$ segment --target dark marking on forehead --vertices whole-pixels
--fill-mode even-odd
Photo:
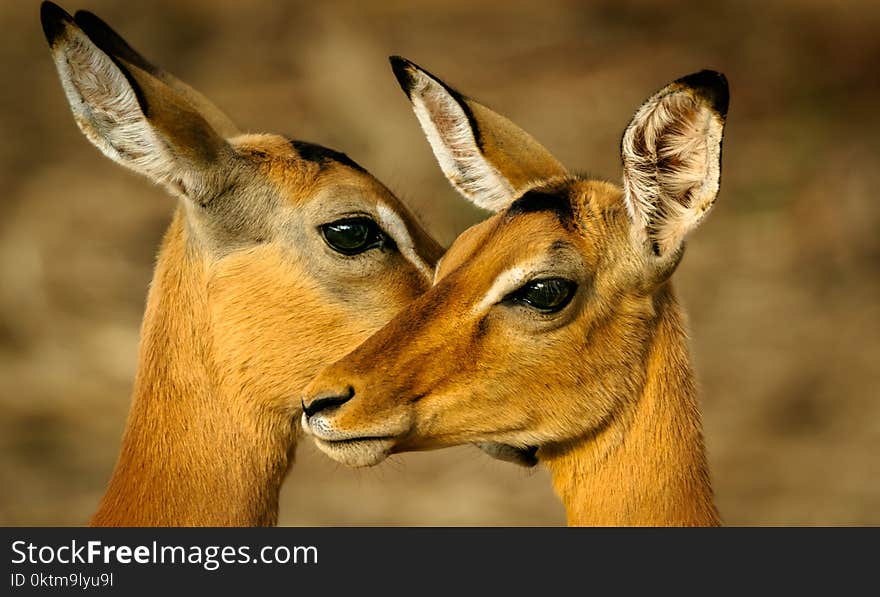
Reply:
[[[574,213],[568,193],[550,192],[534,190],[527,192],[511,204],[507,211],[509,217],[527,213],[549,212],[556,216],[560,223],[568,229],[573,225]]]
[[[554,253],[562,251],[567,249],[572,246],[568,243],[561,240],[557,240],[552,243],[549,249],[549,253]]]
[[[325,147],[320,145],[298,140],[291,140],[290,143],[297,152],[300,158],[318,164],[324,168],[328,163],[333,162],[339,163],[364,173],[368,173],[365,169],[355,162],[345,154]]]

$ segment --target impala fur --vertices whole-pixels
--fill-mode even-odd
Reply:
[[[528,184],[495,182],[528,170],[532,154],[480,143],[477,139],[515,137],[509,121],[486,122],[465,107],[473,105],[430,74],[400,58],[391,61],[450,183],[465,196],[498,212],[466,231],[453,243],[438,266],[433,287],[349,355],[324,370],[308,387],[304,399],[304,426],[327,455],[351,466],[373,465],[395,452],[432,449],[470,442],[504,445],[504,454],[527,465],[539,461],[548,466],[571,525],[716,525],[719,521],[713,499],[702,436],[702,426],[683,313],[675,297],[670,277],[682,257],[684,237],[699,223],[714,202],[719,184],[722,130],[727,108],[727,84],[722,74],[705,71],[677,80],[646,100],[622,136],[623,186],[568,175],[540,150],[533,154],[545,174]],[[558,289],[559,302],[543,301],[548,288]],[[472,142],[466,150],[461,149],[463,138]]]
[[[96,525],[267,525],[276,523],[279,488],[292,461],[300,415],[299,397],[309,380],[323,367],[356,346],[430,285],[430,273],[441,250],[397,199],[383,185],[345,155],[323,147],[270,134],[239,134],[229,118],[198,92],[147,62],[96,16],[80,11],[73,17],[49,2],[42,4],[41,20],[61,82],[78,127],[105,155],[166,188],[179,203],[159,251],[145,311],[131,407],[116,468],[92,523]],[[343,255],[328,245],[321,226],[354,217],[368,230],[375,226],[376,246],[359,254]]]

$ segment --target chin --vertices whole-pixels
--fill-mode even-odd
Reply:
[[[337,441],[331,441],[314,438],[315,444],[325,455],[342,464],[352,467],[365,467],[377,465],[386,459],[389,455],[393,446],[393,440],[385,438],[349,439]]]

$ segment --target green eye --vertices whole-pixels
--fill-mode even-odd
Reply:
[[[342,219],[319,227],[326,243],[334,250],[345,255],[356,255],[371,249],[383,246],[388,239],[373,221],[364,217]]]
[[[575,282],[562,278],[546,278],[532,281],[523,286],[509,296],[510,300],[525,304],[532,308],[545,313],[551,313],[558,312],[568,304],[573,296],[577,286]]]

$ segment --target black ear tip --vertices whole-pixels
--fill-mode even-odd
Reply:
[[[391,63],[391,68],[401,88],[408,96],[414,81],[412,73],[413,63],[401,56],[389,56],[387,61]]]
[[[87,36],[95,43],[101,45],[99,42],[107,37],[118,38],[113,31],[105,22],[91,12],[83,10],[78,10],[74,15],[74,21]],[[107,47],[102,47],[103,51],[107,52]]]
[[[417,68],[413,63],[402,57],[397,55],[389,56],[389,60],[393,72],[399,84],[405,93],[409,96],[412,87],[414,83],[414,78],[412,73],[413,68]]]
[[[107,24],[93,13],[85,10],[77,10],[74,16],[74,21],[82,28],[85,26],[91,26],[97,28],[110,28]]]
[[[118,33],[103,20],[92,12],[85,10],[78,10],[74,15],[74,22],[94,41],[101,41],[94,38],[104,38],[109,39],[120,45],[127,45]]]
[[[40,11],[40,17],[43,30],[46,38],[51,47],[57,39],[65,30],[67,25],[73,23],[73,18],[65,11],[53,2],[45,1],[41,4]]]
[[[719,114],[722,118],[726,117],[729,104],[729,88],[727,79],[724,74],[711,70],[703,70],[683,77],[676,82],[691,89],[700,97],[707,101],[712,107],[715,112]]]
[[[392,55],[388,57],[390,63],[394,69],[401,68],[407,65],[412,64],[408,60],[398,55]]]

